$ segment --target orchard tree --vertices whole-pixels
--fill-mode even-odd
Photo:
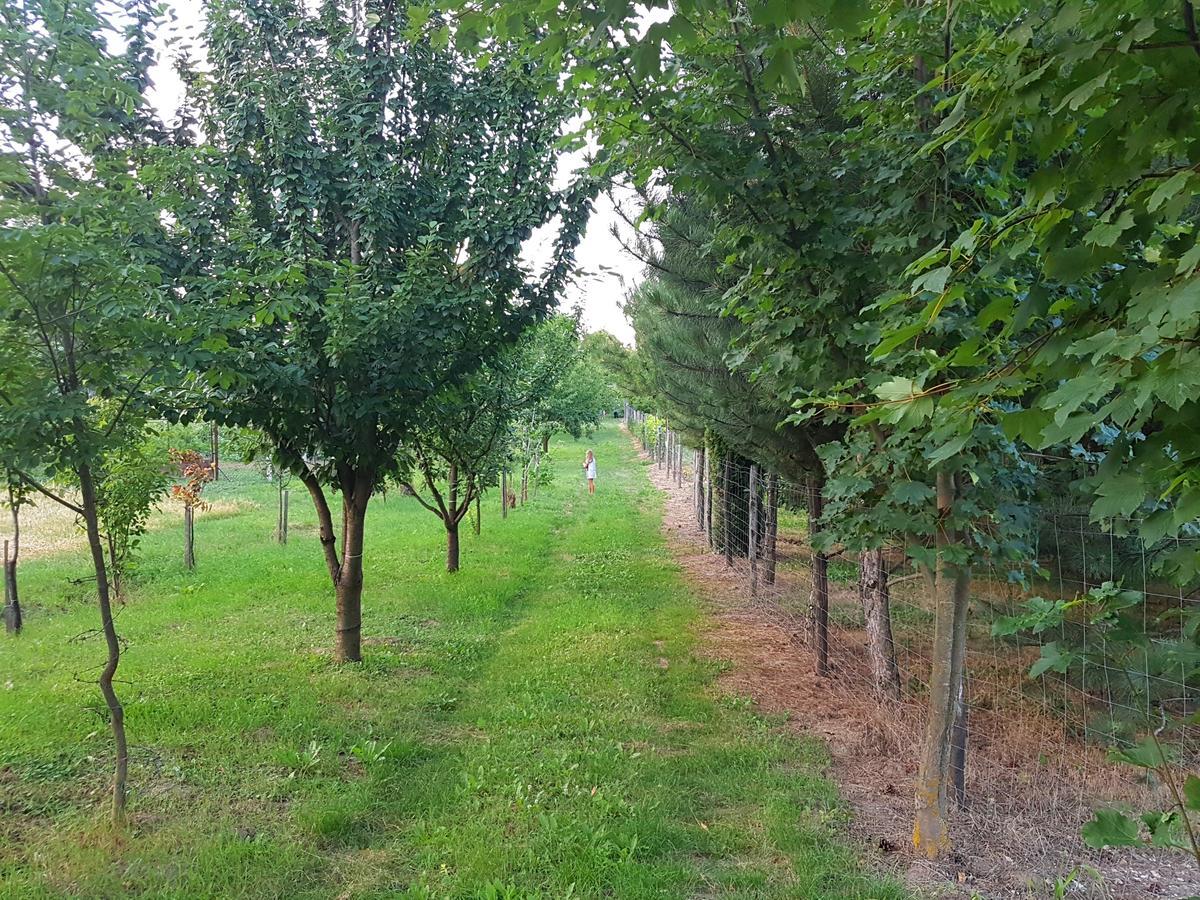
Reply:
[[[460,524],[486,488],[495,483],[509,453],[511,421],[516,401],[514,372],[505,357],[512,355],[510,351],[494,364],[483,367],[463,382],[446,388],[428,400],[422,410],[421,426],[413,431],[402,450],[401,482],[423,507],[437,515],[444,525],[447,541],[446,568],[448,572],[458,572],[460,565]],[[416,483],[410,472],[420,478],[422,483]]]
[[[111,808],[116,824],[124,820],[128,756],[123,707],[113,687],[122,647],[113,622],[111,584],[102,525],[106,454],[145,418],[149,388],[171,372],[173,364],[172,296],[163,287],[164,247],[160,215],[138,178],[150,134],[139,94],[146,61],[141,55],[113,56],[105,49],[121,35],[92,2],[59,3],[30,1],[4,6],[0,48],[0,166],[0,458],[26,489],[37,491],[76,514],[84,526],[94,570],[100,625],[108,653],[98,679],[116,746]],[[132,48],[145,38],[145,20],[139,17],[125,37]]]
[[[402,448],[406,460],[403,468],[419,474],[423,489],[410,478],[403,482],[423,506],[439,516],[447,531],[447,571],[458,571],[460,550],[459,524],[484,490],[498,482],[499,473],[526,437],[541,436],[544,454],[548,435],[561,427],[576,436],[595,424],[601,412],[610,408],[615,401],[602,371],[584,355],[575,316],[555,315],[528,331],[516,345],[504,351],[461,384],[435,394],[421,414],[421,424]]]
[[[518,364],[522,377],[525,405],[529,411],[531,421],[540,434],[542,454],[548,452],[550,438],[556,431],[564,431],[576,438],[595,427],[602,416],[610,412],[618,400],[608,377],[596,359],[586,351],[587,337],[581,337],[578,315],[556,315],[537,329],[523,348]]]
[[[397,468],[402,444],[416,432],[429,399],[462,382],[548,312],[571,272],[573,251],[588,215],[592,190],[586,180],[555,187],[564,120],[573,113],[569,92],[555,90],[557,71],[492,37],[469,53],[452,44],[449,24],[426,6],[387,2],[271,0],[249,5],[219,0],[208,5],[208,72],[196,75],[193,104],[205,138],[185,179],[178,228],[196,263],[183,279],[190,303],[211,315],[206,348],[213,354],[205,375],[207,417],[259,428],[269,437],[279,461],[306,486],[317,509],[320,542],[336,597],[336,659],[359,661],[365,530],[369,498]],[[555,233],[550,263],[533,272],[522,251],[543,225]],[[339,537],[330,489],[342,497]]]

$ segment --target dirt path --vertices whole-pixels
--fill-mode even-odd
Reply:
[[[1143,791],[1123,770],[1108,766],[1097,749],[1079,748],[1090,758],[1075,781],[1027,772],[1029,756],[1057,772],[1073,767],[1074,760],[1051,761],[1037,750],[1060,725],[1001,710],[982,710],[971,738],[983,752],[967,786],[973,804],[955,823],[957,853],[935,865],[913,853],[911,846],[912,782],[915,775],[921,711],[920,698],[908,697],[894,708],[882,711],[861,689],[867,682],[862,658],[843,650],[830,677],[815,676],[813,655],[805,645],[801,621],[776,605],[750,602],[744,575],[725,566],[723,558],[711,552],[693,514],[691,478],[680,487],[657,465],[647,469],[652,482],[664,493],[664,531],[687,579],[711,605],[710,627],[704,638],[713,656],[733,663],[720,681],[730,692],[751,697],[762,712],[787,715],[789,727],[824,738],[832,758],[832,774],[853,813],[851,828],[865,857],[896,874],[922,895],[934,897],[1053,898],[1057,882],[1065,896],[1109,900],[1160,900],[1200,895],[1200,881],[1184,854],[1088,850],[1078,838],[1078,826],[1089,817],[1091,798],[1085,776],[1101,779],[1108,789]]]

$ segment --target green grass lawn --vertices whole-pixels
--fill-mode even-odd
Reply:
[[[496,502],[485,505],[482,536],[464,535],[462,572],[446,575],[440,522],[399,492],[373,500],[367,521],[364,663],[339,667],[330,660],[333,602],[306,497],[293,491],[291,541],[274,544],[275,494],[270,484],[221,483],[211,493],[243,498],[236,514],[198,519],[196,571],[183,572],[177,529],[147,534],[140,571],[117,622],[128,645],[118,677],[132,746],[129,832],[115,837],[106,825],[111,740],[93,681],[103,654],[86,582],[87,560],[75,552],[28,561],[21,569],[27,633],[0,644],[0,897],[697,897],[902,898],[900,887],[865,873],[839,832],[847,815],[822,771],[827,759],[819,742],[798,738],[713,687],[717,664],[697,658],[693,628],[703,613],[682,582],[659,533],[660,501],[624,435],[611,425],[592,439],[599,463],[598,494],[588,498],[579,465],[585,445],[562,440],[553,444],[553,481],[503,522]]]

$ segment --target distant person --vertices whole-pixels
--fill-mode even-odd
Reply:
[[[587,477],[589,495],[595,493],[596,464],[594,455],[592,450],[588,448],[583,466]]]

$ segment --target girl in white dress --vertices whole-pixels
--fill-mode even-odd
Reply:
[[[585,470],[588,483],[589,494],[595,494],[596,464],[594,455],[592,450],[588,448],[583,466]]]

